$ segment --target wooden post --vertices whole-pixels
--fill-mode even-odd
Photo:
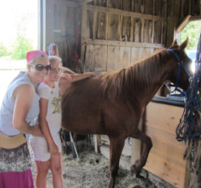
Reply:
[[[84,58],[85,48],[85,44],[86,30],[87,14],[87,4],[83,4],[82,7],[82,17],[81,32],[81,59],[80,57],[81,61],[82,62],[84,63]]]
[[[48,0],[46,5],[46,32],[45,30],[46,36],[46,43],[45,47],[46,46],[51,43],[54,42],[54,0]],[[45,50],[46,52],[46,49],[42,49]]]
[[[101,143],[101,135],[94,135],[94,139],[95,151],[96,153],[100,153],[100,151],[99,147]]]
[[[186,162],[186,166],[185,177],[184,188],[189,188],[190,184],[191,175],[190,170],[191,162],[189,157]]]

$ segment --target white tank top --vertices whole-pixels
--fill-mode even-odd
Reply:
[[[0,131],[6,135],[8,136],[12,136],[16,135],[20,133],[20,131],[14,128],[12,123],[13,119],[13,115],[15,99],[13,97],[13,93],[15,89],[19,86],[23,84],[28,84],[32,86],[34,90],[35,91],[35,88],[34,87],[30,79],[27,75],[26,73],[20,72],[17,77],[12,81],[8,87],[7,91],[2,102],[0,112]],[[30,109],[26,118],[27,123],[29,123],[31,127],[32,126],[36,123],[34,123],[34,118],[38,116],[39,112],[39,100],[40,98],[36,92],[35,93],[34,91],[34,100],[33,98],[31,109]]]

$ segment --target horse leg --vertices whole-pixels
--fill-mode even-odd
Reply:
[[[118,172],[119,164],[120,157],[124,146],[124,141],[126,140],[120,137],[111,138],[110,136],[110,178],[108,186],[108,188],[114,188],[115,180],[116,177]]]
[[[140,159],[136,161],[134,165],[131,166],[131,172],[135,172],[136,176],[139,176],[139,174],[142,168],[146,163],[149,152],[152,147],[152,143],[151,138],[146,135],[141,131],[138,128],[137,130],[134,134],[130,135],[130,136],[134,138],[139,139],[143,142],[143,149]]]

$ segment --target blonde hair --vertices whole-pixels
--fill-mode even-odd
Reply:
[[[52,63],[59,62],[61,67],[62,67],[62,59],[60,57],[56,56],[48,56],[49,62],[51,66]]]

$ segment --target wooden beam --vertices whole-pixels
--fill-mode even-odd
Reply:
[[[130,47],[148,48],[164,48],[164,45],[160,44],[146,43],[129,42],[114,41],[108,40],[107,40],[88,40],[87,42],[86,40],[86,45],[102,45],[115,46]]]
[[[159,21],[166,21],[167,19],[167,18],[156,16],[145,14],[133,12],[127,11],[111,8],[97,6],[91,5],[87,5],[87,10],[99,11],[100,12],[109,13],[125,16],[129,16],[135,18],[145,19]]]
[[[201,20],[201,16],[191,16],[190,19],[190,21],[200,21]]]
[[[101,135],[94,135],[94,139],[95,151],[96,153],[100,153],[100,148],[99,148],[101,144]]]
[[[176,32],[181,32],[184,27],[189,23],[191,16],[192,15],[188,15],[188,17],[187,15],[178,27],[177,26]]]
[[[46,44],[45,46],[49,45],[50,43],[54,42],[54,0],[49,0],[48,2],[47,0],[46,9],[46,26],[45,30],[46,34]]]
[[[82,5],[92,1],[94,0],[78,0],[78,3]]]
[[[82,17],[81,32],[81,58],[80,58],[82,63],[83,61],[84,63],[84,60],[85,46],[84,42],[86,38],[86,31],[87,27],[86,29],[87,17],[87,5],[86,4],[82,5]]]
[[[58,1],[59,0],[54,0],[54,5],[59,5],[67,7],[74,7],[74,8],[79,6],[79,4],[75,2],[62,0]]]

